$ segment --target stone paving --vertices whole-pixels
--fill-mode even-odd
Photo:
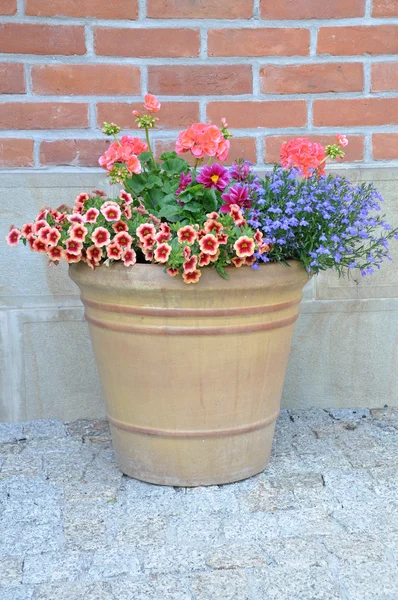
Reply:
[[[185,489],[150,485],[122,476],[115,464],[107,425],[103,422],[81,421],[64,424],[58,421],[41,421],[18,424],[0,424],[0,600],[398,600],[398,409],[377,410],[310,410],[284,411],[279,418],[270,466],[265,472],[248,480],[230,485]]]

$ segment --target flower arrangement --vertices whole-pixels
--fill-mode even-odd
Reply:
[[[220,275],[227,278],[226,266],[250,266],[255,269],[263,262],[286,262],[290,259],[301,261],[309,274],[330,268],[338,270],[359,268],[363,276],[373,272],[388,255],[388,240],[398,236],[398,229],[392,229],[380,214],[381,197],[371,184],[353,185],[343,177],[325,174],[326,159],[343,158],[348,139],[339,133],[336,143],[325,147],[306,138],[296,138],[281,145],[281,164],[261,178],[254,173],[249,161],[236,161],[229,170],[221,164],[227,159],[232,135],[224,118],[219,126],[197,122],[179,134],[174,152],[165,152],[156,161],[151,145],[149,133],[156,125],[161,104],[154,95],[146,94],[143,113],[133,111],[138,128],[145,130],[145,140],[127,135],[118,138],[121,129],[115,123],[104,123],[103,132],[114,139],[98,163],[106,170],[111,183],[121,184],[123,188],[118,197],[109,199],[104,192],[80,193],[72,207],[44,208],[33,222],[25,224],[20,230],[12,226],[7,237],[8,245],[15,246],[20,240],[34,251],[45,254],[54,264],[65,259],[69,264],[83,261],[92,268],[119,260],[128,267],[140,262],[161,264],[170,276],[181,275],[185,283],[198,283],[203,266],[215,268]],[[189,153],[194,159],[193,167],[181,157]]]

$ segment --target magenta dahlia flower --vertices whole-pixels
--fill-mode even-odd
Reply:
[[[224,213],[228,213],[231,205],[235,204],[241,208],[251,208],[251,201],[249,198],[249,190],[248,186],[244,186],[237,184],[229,188],[228,192],[227,192],[222,195],[222,199],[224,203],[219,210]]]
[[[226,168],[219,164],[215,164],[211,166],[209,165],[203,167],[200,173],[197,177],[197,182],[203,184],[205,188],[210,188],[217,189],[221,191],[225,190],[230,181],[230,174]]]

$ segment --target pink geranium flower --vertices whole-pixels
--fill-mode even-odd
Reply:
[[[146,94],[144,97],[145,101],[144,108],[149,112],[154,113],[159,111],[161,106],[160,102],[157,100],[156,96],[155,96],[151,94]]]
[[[339,144],[343,147],[347,146],[348,144],[348,140],[346,136],[341,134],[337,134],[337,139]]]
[[[217,190],[222,191],[226,188],[230,181],[230,176],[228,171],[224,166],[217,164],[204,166],[201,170],[200,173],[196,178],[198,183],[202,183],[205,188],[212,188]]]
[[[298,169],[305,178],[310,177],[315,171],[320,175],[326,174],[324,169],[326,157],[325,151],[322,145],[316,142],[312,142],[307,138],[295,138],[282,144],[280,154],[282,167],[288,169],[293,167]]]
[[[198,159],[202,159],[205,155],[210,156],[216,156],[221,160],[225,160],[227,156],[229,145],[225,143],[226,141],[221,130],[215,125],[210,125],[203,123],[196,123],[180,133],[176,145],[176,152],[179,154],[189,151]]]

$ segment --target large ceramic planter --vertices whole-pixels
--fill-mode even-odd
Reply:
[[[213,270],[204,268],[199,284],[186,285],[180,278],[172,278],[157,265],[139,265],[129,268],[117,264],[92,270],[83,263],[70,266],[70,276],[80,288],[90,330],[118,463],[122,471],[132,477],[152,483],[177,486],[222,484],[246,478],[263,470],[268,463],[294,326],[307,274],[299,263],[292,262],[289,267],[276,264],[263,265],[256,271],[250,268],[228,269],[229,281],[223,279]]]

